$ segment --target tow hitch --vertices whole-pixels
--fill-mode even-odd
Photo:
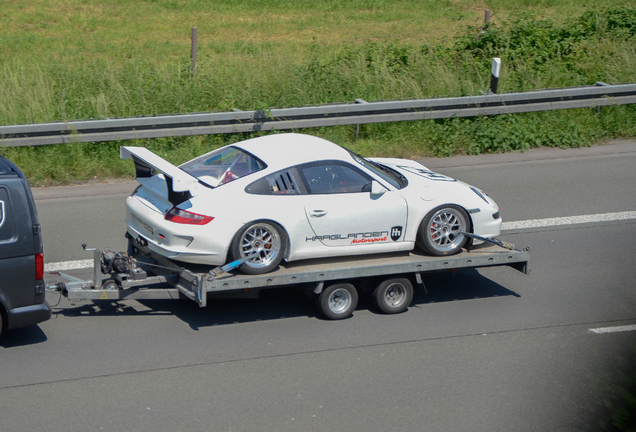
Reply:
[[[471,238],[490,243],[509,250],[517,251],[521,251],[521,249],[518,249],[514,244],[505,242],[495,238],[489,238],[483,237],[475,234],[464,232],[460,233]],[[527,252],[531,249],[528,245],[522,249]]]

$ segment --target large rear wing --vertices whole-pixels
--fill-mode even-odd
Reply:
[[[123,159],[131,159],[134,161],[137,181],[142,185],[145,183],[144,179],[148,179],[159,172],[163,173],[168,190],[168,199],[174,206],[197,195],[204,187],[197,178],[189,174],[147,149],[143,147],[124,146],[120,148],[120,157]]]

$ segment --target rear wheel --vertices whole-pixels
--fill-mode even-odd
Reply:
[[[320,310],[325,317],[332,320],[338,320],[348,318],[353,312],[357,306],[358,300],[358,294],[354,286],[348,283],[338,283],[325,288],[318,297],[318,305]]]
[[[470,225],[468,214],[462,208],[452,205],[448,205],[439,207],[431,211],[423,220],[418,232],[417,243],[420,248],[429,254],[438,256],[458,254],[469,239],[461,232],[468,232]]]
[[[2,305],[0,305],[0,339],[2,339],[5,325],[4,319],[5,321],[5,316],[4,311]]]
[[[413,287],[410,281],[405,278],[397,278],[383,281],[373,292],[373,299],[376,306],[383,312],[387,314],[393,314],[405,311],[411,303],[413,296]]]
[[[277,267],[283,258],[286,252],[287,242],[287,236],[284,230],[276,223],[267,221],[257,221],[246,225],[239,231],[235,238],[231,247],[232,256],[234,260],[242,259],[254,254],[254,258],[242,264],[239,268],[243,273],[253,275],[266,273],[271,271]]]

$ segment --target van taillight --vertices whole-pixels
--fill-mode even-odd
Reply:
[[[36,280],[38,280],[43,279],[44,275],[44,262],[43,253],[39,253],[41,254],[36,254]]]

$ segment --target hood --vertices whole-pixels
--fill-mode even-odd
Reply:
[[[410,181],[414,181],[418,183],[424,183],[423,186],[433,184],[430,182],[439,182],[456,183],[459,181],[451,177],[440,174],[429,169],[421,163],[412,160],[393,158],[369,158],[373,161],[389,167],[395,169],[403,175]]]

